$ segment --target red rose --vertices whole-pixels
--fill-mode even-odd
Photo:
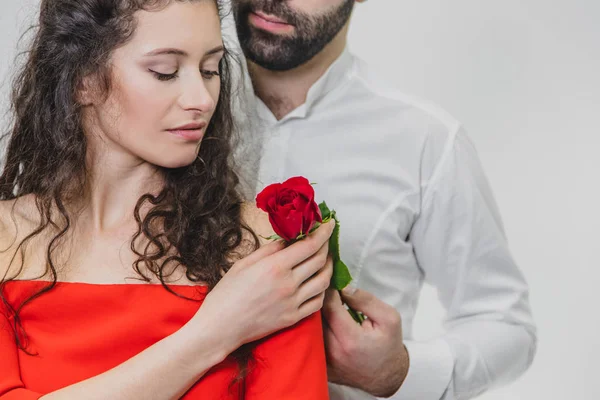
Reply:
[[[267,186],[262,192],[257,195],[256,200],[257,207],[268,213],[270,222],[276,234],[288,242],[293,240],[302,234],[307,235],[317,222],[322,222],[322,216],[319,208],[314,199],[314,189],[306,178],[302,177],[293,177],[282,183],[277,183]]]

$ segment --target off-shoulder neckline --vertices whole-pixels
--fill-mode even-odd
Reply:
[[[101,287],[151,287],[164,288],[163,284],[157,283],[98,283],[84,282],[62,281],[56,281],[55,285],[68,286],[78,286]],[[171,284],[167,284],[168,287],[185,288],[193,288],[204,291],[208,291],[208,285]],[[29,280],[25,279],[21,280],[17,279],[15,280],[11,280],[5,283],[17,283],[15,282],[34,284],[49,284],[53,281],[41,280]]]

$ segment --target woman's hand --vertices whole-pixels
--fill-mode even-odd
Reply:
[[[219,335],[228,350],[233,351],[245,343],[262,338],[274,332],[292,325],[322,308],[325,290],[329,287],[334,265],[328,255],[328,242],[335,224],[331,222],[321,226],[310,236],[285,248],[283,243],[279,241],[268,244],[235,263],[223,278],[207,296],[199,310],[188,324],[196,324],[203,329],[209,328]]]

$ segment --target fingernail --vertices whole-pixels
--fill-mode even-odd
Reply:
[[[342,293],[347,296],[351,296],[355,294],[357,290],[357,288],[349,285],[350,286],[346,286],[343,290],[342,288]]]

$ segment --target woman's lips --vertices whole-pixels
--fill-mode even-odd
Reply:
[[[197,141],[201,140],[204,134],[202,127],[201,129],[176,130],[171,130],[167,131],[179,137],[189,141]]]
[[[261,12],[251,12],[248,17],[250,24],[259,29],[269,32],[277,34],[284,34],[293,32],[294,26],[274,16],[269,15]]]
[[[206,127],[207,123],[193,123],[176,128],[167,130],[169,132],[179,137],[189,141],[197,141],[201,140],[204,134],[204,128]]]

